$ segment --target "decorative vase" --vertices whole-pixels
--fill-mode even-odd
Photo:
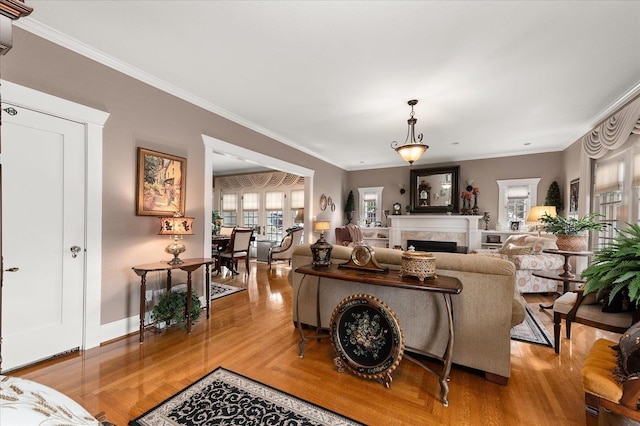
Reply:
[[[587,250],[588,235],[574,235],[556,234],[557,239],[556,244],[559,250],[574,252],[579,252]]]
[[[474,215],[478,215],[479,211],[479,208],[477,204],[477,195],[474,195],[474,204],[472,210]]]
[[[352,219],[353,221],[354,213],[356,212],[352,211],[347,211],[346,213],[346,217],[348,221],[348,223],[351,223]]]

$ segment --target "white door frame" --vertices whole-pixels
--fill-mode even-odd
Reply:
[[[204,212],[205,216],[204,225],[204,253],[203,257],[207,258],[211,256],[211,231],[212,233],[211,221],[205,218],[210,217],[213,207],[213,161],[212,159],[214,152],[230,155],[234,157],[244,159],[263,166],[277,170],[295,174],[305,178],[305,183],[304,187],[305,195],[305,217],[304,228],[307,230],[312,230],[313,204],[311,200],[313,192],[313,179],[315,171],[311,169],[291,163],[263,154],[202,134],[203,143],[205,148],[204,181]],[[305,232],[305,239],[309,240],[313,232]]]
[[[0,79],[2,100],[18,106],[80,123],[85,126],[85,145],[86,149],[85,174],[86,185],[85,236],[85,263],[82,349],[86,350],[100,345],[101,299],[101,272],[102,222],[102,152],[103,138],[102,131],[104,125],[110,114],[13,83]]]

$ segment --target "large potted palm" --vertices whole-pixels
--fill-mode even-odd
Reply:
[[[636,224],[629,224],[627,229],[621,230],[616,230],[617,234],[614,240],[604,248],[597,250],[592,263],[582,272],[581,277],[585,281],[584,294],[597,292],[596,296],[597,300],[608,294],[606,304],[610,305],[616,297],[624,299],[630,303],[630,308],[636,308],[640,301],[640,226]]]
[[[556,246],[561,250],[577,252],[586,250],[588,239],[588,231],[602,231],[609,225],[599,220],[602,215],[595,213],[588,214],[580,218],[557,216],[551,216],[545,213],[541,218],[542,225],[542,229],[547,232],[555,234],[557,238]]]

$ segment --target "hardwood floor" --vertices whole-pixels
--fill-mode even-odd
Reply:
[[[111,422],[123,425],[219,366],[232,370],[369,425],[583,425],[585,421],[580,373],[585,356],[594,340],[601,337],[617,341],[620,335],[574,324],[570,341],[563,338],[560,356],[552,348],[512,341],[512,374],[507,386],[501,386],[487,381],[477,372],[454,366],[451,373],[449,407],[445,407],[438,401],[438,385],[435,377],[407,360],[403,360],[394,372],[391,387],[387,390],[378,382],[361,379],[347,372],[338,373],[332,362],[333,350],[329,340],[308,342],[303,360],[298,357],[298,334],[291,321],[291,289],[286,279],[289,269],[285,263],[278,264],[269,272],[266,264],[251,262],[252,272],[248,280],[242,275],[224,278],[213,276],[214,281],[244,287],[248,290],[212,302],[212,314],[208,321],[203,314],[189,335],[180,326],[159,334],[147,332],[144,344],[139,345],[137,333],[87,351],[48,361],[9,373],[48,385],[70,396],[93,413],[104,411]],[[551,314],[537,310],[538,301],[550,302],[551,297],[529,294],[527,301],[548,330],[552,331]]]

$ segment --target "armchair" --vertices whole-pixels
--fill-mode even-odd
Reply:
[[[335,228],[336,244],[337,245],[347,246],[352,247],[357,245],[362,244],[363,240],[361,229],[356,225],[350,223],[345,226]]]
[[[279,246],[269,248],[268,260],[269,270],[271,270],[271,265],[274,260],[287,260],[290,266],[293,251],[296,246],[300,245],[304,229],[302,228],[289,228],[286,235],[281,242]]]
[[[516,289],[521,293],[556,292],[559,281],[541,278],[533,276],[533,272],[542,271],[562,270],[564,263],[563,256],[543,253],[544,249],[557,249],[555,239],[524,234],[508,236],[502,247],[495,250],[482,249],[472,251],[473,254],[496,257],[511,261],[516,266]]]

